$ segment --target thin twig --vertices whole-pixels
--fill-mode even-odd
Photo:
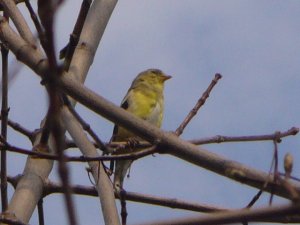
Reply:
[[[43,35],[43,30],[41,25],[36,14],[33,9],[29,0],[24,0],[25,2],[25,4],[29,12],[33,22],[39,35],[41,41],[43,39],[41,38],[44,34]]]
[[[278,175],[279,177],[278,172],[278,143],[277,145],[279,138],[275,139],[274,138],[273,144],[274,142],[274,151],[273,155],[274,163],[273,171],[274,175],[273,178],[273,182],[276,183],[277,181]],[[272,189],[274,188],[275,187],[271,188],[271,193],[269,201],[269,205],[271,205],[273,201],[273,198],[274,194]]]
[[[1,116],[2,120],[1,121],[1,135],[5,141],[7,138],[7,133],[8,115],[9,111],[8,104],[8,55],[9,51],[8,50],[4,44],[1,44],[2,66],[2,97]],[[5,147],[1,153],[1,194],[2,212],[6,211],[8,206],[7,185],[7,163],[6,150]],[[6,13],[3,14],[6,16]]]
[[[55,13],[61,2],[62,1],[48,1],[38,0],[38,13],[42,26],[43,24],[44,32],[39,33],[41,42],[47,56],[49,64],[50,70],[55,70],[58,68],[57,63],[55,50],[54,37],[54,30],[53,26]],[[47,75],[46,79],[50,79],[52,77]],[[49,73],[53,72],[55,71],[49,71]]]
[[[156,148],[157,147],[153,146],[148,148],[138,151],[140,152],[129,153],[117,155],[106,155],[94,157],[82,156],[66,156],[66,161],[81,162],[101,161],[120,160],[125,160],[130,159],[134,160],[142,157],[156,153]],[[21,148],[11,145],[7,142],[0,136],[0,140],[1,144],[0,146],[0,150],[1,152],[4,147],[8,151],[26,155],[29,155],[35,158],[46,159],[55,160],[59,160],[59,156],[48,153],[45,153],[48,147],[41,145],[36,146],[33,150],[29,150]]]
[[[69,42],[60,52],[60,59],[61,59],[65,57],[64,68],[65,71],[68,71],[75,49],[79,41],[79,38],[82,31],[83,26],[87,16],[92,0],[83,0],[82,3],[80,11],[75,25],[73,31],[71,35],[70,34]]]
[[[88,132],[95,142],[96,144],[99,148],[101,150],[105,153],[107,154],[111,152],[113,151],[107,147],[104,142],[102,142],[100,138],[98,136],[93,130],[89,124],[84,121],[84,120],[76,111],[72,106],[67,98],[64,98],[65,103],[72,114],[78,121],[80,123],[84,130]]]
[[[44,219],[44,215],[43,202],[43,198],[41,198],[38,203],[38,211],[39,225],[43,225],[45,224]]]
[[[205,102],[214,86],[217,84],[218,80],[222,78],[221,74],[219,74],[217,73],[209,86],[198,101],[197,103],[184,120],[176,130],[175,133],[178,136],[180,136],[183,132],[184,129],[191,120],[197,113],[200,108]]]
[[[299,214],[300,206],[299,204],[289,204],[287,205],[283,205],[267,207],[248,210],[250,209],[237,210],[228,212],[224,212],[216,213],[206,216],[202,217],[192,217],[180,219],[172,220],[157,221],[153,221],[149,223],[145,223],[142,225],[148,225],[152,224],[161,225],[197,225],[202,224],[209,225],[239,223],[247,221],[247,222],[258,221],[267,221],[273,220],[273,221],[277,218],[296,216]]]
[[[299,128],[293,127],[288,130],[284,132],[276,132],[272,134],[261,135],[243,136],[228,136],[218,135],[213,137],[198,139],[189,140],[189,142],[194,144],[197,145],[209,144],[214,143],[233,142],[253,141],[260,141],[273,140],[279,138],[276,142],[280,142],[280,139],[289,136],[298,134],[299,130]]]
[[[299,128],[293,127],[288,130],[283,132],[277,132],[270,134],[261,135],[241,136],[229,136],[219,135],[212,137],[197,139],[187,140],[191,143],[197,145],[211,144],[227,142],[231,142],[262,141],[273,140],[277,138],[280,138],[279,142],[282,138],[298,134],[299,130]],[[129,142],[110,142],[106,143],[103,143],[110,148],[114,148],[116,149],[121,148],[125,148],[128,143]],[[140,148],[152,147],[152,144],[146,141],[141,141],[137,143],[137,147]],[[75,148],[77,147],[75,143],[69,140],[66,140],[66,148]],[[95,147],[99,148],[99,146],[95,143]]]
[[[126,200],[136,202],[161,206],[192,211],[209,213],[211,212],[228,211],[229,209],[219,207],[206,204],[198,204],[200,203],[186,201],[174,198],[170,198],[151,195],[125,191],[124,195]],[[72,185],[72,193],[81,195],[92,196],[97,197],[98,195],[97,191],[94,186]],[[48,180],[45,183],[45,190],[44,196],[57,193],[63,193],[63,186],[55,182]],[[9,177],[9,182],[16,184],[19,178],[18,176],[16,177]],[[116,198],[120,197],[115,193]]]
[[[262,186],[262,187],[258,192],[252,199],[245,208],[249,208],[248,209],[252,207],[258,200],[267,187],[269,183],[269,181],[273,176],[272,171],[275,161],[274,154],[273,156],[269,170],[268,174],[268,178],[267,178]]]
[[[126,199],[125,195],[126,191],[125,190],[121,190],[119,193],[119,197],[121,205],[121,213],[122,225],[126,225],[127,223],[127,214],[128,216],[126,205]]]

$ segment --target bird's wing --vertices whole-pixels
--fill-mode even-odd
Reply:
[[[128,99],[128,93],[123,100],[120,107],[126,110],[126,108],[127,110],[129,106]],[[118,132],[118,127],[120,126],[116,125],[114,127],[112,136],[110,142],[115,141],[115,138]]]

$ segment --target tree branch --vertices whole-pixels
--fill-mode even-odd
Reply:
[[[202,204],[181,200],[174,198],[161,197],[152,195],[136,193],[136,192],[127,192],[123,193],[127,200],[135,202],[143,203],[162,206],[167,207],[192,211],[199,212],[203,212],[207,213],[224,211],[228,211],[231,209],[222,208],[206,204]],[[74,194],[98,197],[98,192],[94,186],[72,185],[71,188]],[[51,194],[59,193],[63,193],[63,186],[55,182],[53,182],[48,179],[45,181],[44,192],[44,197]],[[21,176],[14,176],[16,177],[9,176],[8,180],[15,188]],[[116,198],[120,198],[116,193],[115,196]]]
[[[112,183],[106,173],[104,166],[101,162],[90,161],[89,164],[95,183],[98,194],[100,198],[101,205],[104,218],[106,225],[116,225],[121,223],[118,218],[118,214],[116,206],[115,201]],[[76,119],[72,115],[69,111],[67,107],[64,107],[62,111],[62,121],[64,121],[65,126],[67,130],[83,154],[88,157],[97,157],[98,155],[96,149],[92,143],[88,140],[82,128]]]
[[[35,46],[35,39],[32,33],[23,16],[17,7],[15,2],[12,0],[2,0],[2,5],[4,9],[4,10],[9,16],[12,20],[18,31],[23,39],[32,46]]]
[[[152,195],[136,193],[137,192],[124,192],[126,200],[141,203],[151,204],[160,206],[186,210],[198,212],[211,213],[209,214],[214,215],[219,212],[238,213],[245,211],[245,209],[234,209],[222,208],[210,205],[189,202],[172,198],[161,197]],[[254,221],[266,222],[289,223],[300,223],[300,218],[298,215],[290,216],[282,215],[284,216],[274,216],[271,218],[260,219]],[[98,193],[94,186],[72,185],[72,193],[80,195],[92,196],[97,197]],[[44,196],[57,193],[63,193],[63,187],[59,184],[46,179],[44,192]],[[15,187],[17,183],[21,176],[12,177],[8,176],[8,181]],[[117,194],[115,198],[118,198]]]
[[[178,137],[179,136],[183,133],[183,131],[187,125],[191,120],[197,113],[201,106],[204,105],[205,102],[208,97],[209,97],[210,93],[215,85],[217,84],[218,80],[222,78],[222,76],[221,75],[217,73],[209,86],[198,101],[197,103],[184,120],[176,130],[175,133]]]
[[[242,164],[225,158],[201,148],[179,138],[175,135],[171,133],[165,132],[142,120],[109,102],[107,100],[93,92],[79,83],[65,76],[63,76],[58,82],[58,84],[65,92],[84,105],[104,117],[122,126],[135,133],[137,133],[144,139],[150,142],[158,145],[162,153],[168,153],[189,162],[234,180],[260,189],[266,181],[270,179],[267,174]],[[271,187],[275,187],[275,193],[281,196],[290,198],[288,194],[280,185],[270,181],[268,186],[266,188],[267,191],[271,191]],[[299,184],[296,189],[300,190]]]
[[[85,80],[88,70],[92,62],[94,55],[104,30],[117,1],[115,0],[94,0],[86,20],[80,40],[79,48],[76,49],[69,69],[68,76],[76,79],[82,82]],[[42,194],[43,183],[45,178],[48,177],[50,171],[51,171],[53,162],[50,160],[40,159],[29,157],[24,170],[24,175],[19,182],[9,205],[9,211],[13,212],[21,221],[27,222],[31,216],[36,205]],[[33,45],[29,44],[14,31],[9,26],[6,20],[0,15],[0,39],[6,43],[9,49],[13,51],[17,58],[27,65],[43,78],[49,70],[49,65],[43,54],[39,51]],[[55,145],[50,141],[49,145],[51,150]]]
[[[221,224],[240,223],[249,222],[260,221],[258,222],[265,221],[273,221],[277,219],[282,217],[286,219],[286,222],[289,222],[288,216],[299,215],[300,208],[300,204],[289,204],[287,205],[273,206],[269,207],[253,209],[249,210],[249,209],[238,210],[229,212],[225,212],[215,213],[207,216],[201,217],[193,217],[181,219],[160,221],[153,221],[149,223],[145,223],[141,225],[148,225],[152,224],[161,225],[197,225],[201,224],[210,225],[217,225]]]
[[[7,135],[8,115],[9,111],[8,104],[8,55],[9,51],[8,50],[3,43],[2,45],[1,43],[2,66],[2,96],[1,117],[1,135],[5,141],[6,139],[7,141]],[[7,186],[7,163],[6,148],[1,151],[1,198],[2,212],[6,211],[8,205]]]

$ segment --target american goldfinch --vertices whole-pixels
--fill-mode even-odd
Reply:
[[[140,118],[147,121],[155,126],[160,127],[162,123],[164,107],[164,98],[163,94],[164,88],[164,82],[172,77],[171,76],[164,74],[161,70],[157,69],[148,69],[148,70],[141,72],[133,81],[128,91],[121,104],[122,108]],[[116,190],[123,190],[123,181],[130,166],[133,160],[116,160],[114,175],[114,186]],[[119,142],[135,140],[136,141],[143,140],[135,134],[118,125],[115,125],[112,136],[111,141]],[[120,149],[113,154],[119,154],[137,151],[138,149],[132,148],[130,149]]]

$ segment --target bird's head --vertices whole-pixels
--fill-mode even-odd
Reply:
[[[158,69],[149,69],[142,72],[137,76],[133,82],[132,86],[135,87],[142,85],[143,86],[150,86],[155,88],[162,89],[165,81],[171,78],[171,76],[170,75],[166,75],[165,73]]]

